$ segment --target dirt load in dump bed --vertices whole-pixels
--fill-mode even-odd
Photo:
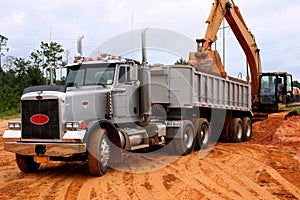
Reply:
[[[111,169],[103,176],[99,178],[89,175],[87,163],[77,162],[73,163],[61,162],[54,162],[42,165],[38,173],[21,173],[16,164],[14,154],[4,151],[3,142],[0,143],[0,199],[71,199],[160,199],[279,199],[300,199],[300,117],[293,117],[283,121],[273,119],[257,122],[253,126],[253,136],[251,140],[245,143],[234,144],[230,143],[218,143],[205,157],[201,158],[206,152],[200,151],[179,158],[174,162],[158,170],[152,171],[168,160],[171,156],[162,153],[152,154],[141,157],[130,155],[125,156],[127,160],[119,167],[127,172]],[[7,126],[7,120],[0,120],[0,131],[1,139],[4,130]],[[142,173],[128,173],[138,168]]]

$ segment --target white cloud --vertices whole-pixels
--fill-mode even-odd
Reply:
[[[206,27],[205,22],[209,14],[213,0],[154,0],[150,1],[142,0],[88,0],[84,1],[80,0],[58,0],[46,1],[28,0],[24,1],[20,0],[1,1],[0,25],[1,27],[1,34],[6,35],[13,44],[11,53],[16,55],[25,57],[35,48],[37,48],[41,40],[49,40],[51,27],[51,38],[61,43],[64,47],[72,52],[76,52],[76,39],[82,32],[85,36],[84,41],[84,51],[87,55],[94,50],[100,43],[110,38],[123,32],[130,31],[132,26],[132,13],[134,30],[142,28],[146,25],[151,28],[158,28],[171,30],[185,35],[193,40],[203,37]],[[300,49],[298,46],[300,38],[300,29],[298,25],[300,9],[300,1],[296,0],[290,0],[284,3],[279,0],[255,0],[251,1],[235,1],[241,12],[249,28],[255,36],[262,53],[263,69],[272,70],[282,69],[291,70],[295,69],[299,59],[298,53]],[[228,57],[226,61],[229,70],[236,74],[235,69],[244,68],[244,58],[243,52],[239,49],[239,45],[230,43],[230,41],[236,41],[233,35],[227,44],[228,52]],[[235,58],[235,54],[239,54],[239,59]]]
[[[22,12],[17,12],[15,11],[13,12],[11,17],[13,22],[16,24],[23,24],[24,22],[24,18],[25,20],[26,13],[21,11]]]

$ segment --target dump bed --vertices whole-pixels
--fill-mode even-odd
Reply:
[[[245,81],[230,77],[223,78],[218,74],[214,73],[196,71],[192,66],[184,65],[170,65],[166,66],[151,67],[151,87],[152,103],[166,104],[171,108],[180,108],[204,107],[237,110],[247,111],[251,110],[251,86]]]

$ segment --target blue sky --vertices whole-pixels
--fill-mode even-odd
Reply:
[[[209,14],[213,0],[155,0],[149,1],[139,0],[87,0],[83,1],[75,0],[55,0],[49,1],[25,0],[11,0],[7,1],[1,0],[0,25],[0,34],[9,38],[8,45],[10,50],[6,55],[28,58],[30,52],[38,48],[41,41],[56,41],[63,45],[64,49],[69,51],[72,57],[76,52],[76,42],[79,35],[84,33],[83,48],[83,54],[88,55],[101,44],[115,36],[134,29],[140,29],[144,27],[172,30],[189,38],[193,41],[204,36],[206,26],[205,22]],[[294,0],[283,1],[275,0],[254,0],[250,1],[244,0],[236,0],[235,4],[239,7],[248,27],[255,36],[258,45],[261,50],[261,55],[263,71],[287,71],[293,74],[295,79],[300,80],[299,64],[300,54],[300,30],[299,25],[300,1]],[[237,76],[239,72],[245,73],[245,57],[232,32],[228,29],[226,33],[226,69],[230,75]],[[218,34],[219,40],[217,45],[222,57],[222,35]]]

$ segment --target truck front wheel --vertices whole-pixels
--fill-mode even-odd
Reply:
[[[88,147],[88,164],[90,173],[95,176],[101,176],[105,174],[108,168],[109,163],[111,154],[110,142],[107,136],[106,130],[101,128],[93,132],[93,133],[90,137]]]
[[[40,163],[38,163],[34,161],[34,157],[32,156],[26,156],[18,154],[16,154],[16,161],[19,168],[19,169],[25,173],[34,172],[38,170],[40,166]]]

